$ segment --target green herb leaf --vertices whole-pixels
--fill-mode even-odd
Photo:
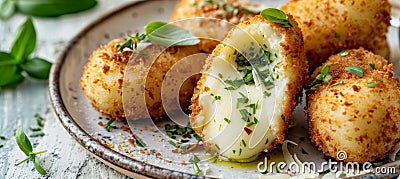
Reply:
[[[249,113],[246,109],[243,109],[239,110],[239,111],[242,117],[241,119],[245,121],[245,122],[249,122]]]
[[[180,46],[195,45],[199,43],[200,41],[199,39],[187,31],[177,26],[163,22],[158,21],[154,21],[149,23],[145,26],[145,31],[149,40],[154,43],[167,46]]]
[[[342,84],[344,84],[344,81],[342,80],[340,81],[335,83],[329,86],[329,88]]]
[[[31,154],[33,150],[31,143],[28,138],[25,134],[22,128],[23,127],[21,127],[17,129],[16,134],[16,141],[18,145],[22,152],[24,152],[26,156],[29,156],[30,152]]]
[[[55,17],[67,14],[75,13],[87,10],[97,5],[97,1],[95,0],[67,0],[69,1],[61,0],[33,0],[35,1],[29,0],[20,0],[16,1],[16,6],[19,11],[20,12],[29,15],[43,17]]]
[[[321,74],[326,75],[329,73],[330,67],[329,65],[325,65],[321,70]]]
[[[16,8],[15,5],[15,1],[11,0],[3,0],[3,1],[0,6],[0,19],[4,19],[3,20],[7,19],[12,16],[15,12]]]
[[[370,66],[372,70],[376,70],[376,68],[375,64],[369,64],[369,66]]]
[[[228,124],[231,123],[231,120],[227,118],[224,118],[224,122],[225,120]]]
[[[235,90],[237,89],[244,84],[246,83],[241,79],[237,79],[235,80],[225,80],[224,82],[229,85],[231,86],[225,88],[223,89],[231,90]]]
[[[200,159],[195,155],[193,155],[189,160],[190,163],[194,164],[200,162]]]
[[[34,165],[36,169],[40,174],[44,175],[48,174],[47,173],[41,166],[38,160],[38,158],[35,154],[34,158],[33,163],[34,161]]]
[[[36,57],[26,61],[25,63],[21,65],[21,68],[29,74],[29,76],[39,79],[48,79],[50,70],[52,65],[53,64],[43,59],[39,58]]]
[[[339,55],[343,57],[348,55],[348,52],[344,50],[340,52],[339,51]]]
[[[109,119],[109,120],[103,127],[109,132],[112,130],[110,129],[115,129],[118,127],[116,126],[111,125],[115,120],[115,118],[113,118]]]
[[[272,22],[281,24],[284,27],[292,27],[292,25],[289,20],[285,13],[282,11],[278,9],[274,8],[268,8],[261,11],[261,15],[267,20],[272,21]]]
[[[359,66],[351,66],[344,69],[346,70],[346,71],[351,73],[361,78],[362,78],[365,71],[365,69]]]
[[[368,82],[367,85],[368,88],[375,88],[376,86],[374,82]]]
[[[20,26],[19,26],[15,41],[13,43],[11,50],[11,54],[18,63],[19,63],[25,60],[33,51],[36,45],[36,32],[31,18],[29,16],[24,23]]]
[[[15,84],[23,80],[23,78],[18,69],[17,63],[13,56],[11,54],[4,52],[0,52],[0,69],[1,73],[0,78],[0,88],[3,87],[7,87],[11,85]]]
[[[202,171],[199,167],[198,164],[199,161],[200,163],[200,159],[195,155],[193,155],[189,160],[189,162],[193,164],[195,175],[198,175],[203,172]]]
[[[377,78],[373,78],[373,80],[378,82],[382,82],[383,81]]]

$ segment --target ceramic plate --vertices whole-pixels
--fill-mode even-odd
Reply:
[[[114,38],[123,38],[127,34],[143,31],[143,27],[150,21],[157,20],[168,21],[177,1],[168,0],[163,1],[149,1],[133,3],[103,16],[87,27],[73,39],[55,63],[51,73],[50,88],[50,95],[56,112],[62,124],[73,137],[91,154],[113,168],[131,177],[147,177],[194,178],[199,176],[194,175],[193,166],[187,161],[193,153],[197,154],[201,159],[208,158],[208,160],[200,162],[200,166],[208,177],[239,178],[256,178],[262,175],[257,169],[257,164],[267,158],[276,162],[283,161],[282,152],[279,148],[269,154],[265,154],[257,161],[249,163],[237,163],[221,162],[210,156],[200,147],[188,154],[177,155],[171,151],[175,148],[169,144],[163,130],[166,121],[157,124],[156,130],[147,126],[154,125],[149,121],[136,122],[133,133],[141,137],[148,147],[134,147],[127,142],[132,136],[126,123],[120,122],[114,123],[121,128],[108,132],[97,123],[101,122],[106,123],[108,119],[92,108],[79,86],[83,68],[92,51]],[[322,154],[309,142],[303,111],[303,106],[298,106],[293,114],[293,119],[298,125],[290,129],[287,138],[299,144],[297,149],[302,148],[301,152],[292,149],[289,151],[296,152],[301,161],[321,161]],[[399,56],[398,49],[398,29],[391,29],[389,35],[390,43],[392,50],[392,62],[396,63],[396,68],[398,69]],[[280,0],[262,1],[266,6],[275,7],[286,2]],[[385,161],[380,161],[382,165]]]

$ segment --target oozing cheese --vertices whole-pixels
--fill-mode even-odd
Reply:
[[[206,79],[203,84],[199,98],[202,110],[197,117],[197,124],[202,132],[203,141],[213,147],[212,151],[217,154],[222,158],[238,161],[246,161],[251,160],[258,156],[263,150],[269,149],[273,141],[276,139],[280,126],[284,125],[282,112],[284,108],[283,103],[287,89],[288,77],[283,68],[278,68],[285,65],[285,56],[282,56],[283,47],[279,44],[284,41],[285,36],[274,29],[275,27],[263,22],[259,22],[240,28],[236,28],[224,41],[224,46],[219,48],[220,52],[218,56],[213,57]],[[271,53],[266,55],[270,56],[271,62],[267,65],[256,67],[252,66],[252,72],[254,83],[248,85],[244,84],[236,89],[226,89],[233,86],[227,80],[235,81],[233,80],[243,79],[244,73],[237,70],[241,67],[234,61],[237,60],[239,52],[249,60],[254,53],[260,52],[265,56],[264,52]],[[259,72],[268,70],[271,75],[266,79],[260,78]],[[271,81],[273,85],[265,85],[262,80]],[[248,111],[248,119],[246,114]]]

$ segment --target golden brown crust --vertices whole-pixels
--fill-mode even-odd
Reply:
[[[285,120],[277,131],[277,138],[273,141],[271,147],[267,150],[270,151],[278,144],[282,143],[290,121],[292,111],[296,105],[297,97],[301,94],[303,85],[308,72],[307,60],[305,56],[301,31],[293,17],[290,15],[287,16],[294,27],[289,28],[285,28],[278,24],[269,21],[259,15],[248,19],[238,25],[237,28],[243,28],[252,24],[260,23],[260,22],[269,24],[272,28],[285,37],[283,42],[279,43],[283,48],[282,57],[286,58],[285,63],[282,67],[288,76],[289,80],[288,87],[286,92],[284,101],[282,105],[284,105],[283,114],[285,116]],[[202,135],[202,130],[197,123],[197,116],[201,113],[202,109],[199,98],[201,92],[207,91],[207,86],[203,86],[207,78],[207,75],[203,75],[197,83],[198,90],[195,90],[192,99],[192,104],[189,108],[192,112],[190,116],[190,122],[197,134]],[[228,45],[221,43],[213,50],[213,55],[208,58],[203,68],[202,72],[208,72],[211,66],[213,60],[212,56],[219,56],[223,48]],[[213,152],[212,147],[208,148],[209,152]],[[226,36],[229,38],[233,30]]]
[[[383,58],[361,48],[356,50],[347,50],[348,55],[342,56],[339,54],[331,56],[322,66],[329,65],[332,79],[328,84],[321,83],[315,91],[312,90],[307,93],[307,112],[309,123],[311,139],[326,155],[339,159],[336,154],[340,151],[347,152],[347,156],[346,162],[363,162],[372,161],[383,158],[387,153],[393,150],[394,146],[400,142],[400,80],[393,78],[393,64],[387,65],[387,61]],[[362,79],[350,73],[344,69],[350,66],[359,66],[365,69]],[[313,80],[320,71],[322,67],[318,67],[314,72],[312,76]],[[370,82],[375,83],[375,88],[367,87]],[[373,70],[369,64],[375,64],[377,70]],[[340,81],[344,83],[336,86],[330,86]]]
[[[344,49],[358,48],[363,47],[376,53],[388,59],[390,51],[386,38],[390,22],[390,5],[388,0],[375,0],[369,1],[363,0],[359,1],[353,0],[346,1],[328,0],[292,0],[281,8],[284,11],[293,15],[301,28],[304,36],[306,54],[309,61],[310,69],[313,70],[331,55],[339,52]]]
[[[235,14],[232,12],[227,10],[222,6],[209,3],[204,3],[204,0],[181,0],[177,5],[170,19],[170,22],[175,22],[198,17],[202,17],[211,18],[215,20],[206,19],[200,20],[196,22],[190,22],[177,23],[175,24],[193,33],[199,37],[205,37],[208,39],[201,39],[199,46],[202,47],[202,50],[210,54],[214,49],[223,39],[229,31],[235,25],[241,22],[250,17],[254,16],[259,13],[250,13],[244,9],[252,10],[256,8],[260,5],[244,0],[221,0],[225,2],[239,11]],[[224,22],[219,21],[224,19]]]
[[[124,105],[130,104],[122,98],[122,94],[123,88],[128,88],[124,85],[125,75],[125,67],[129,66],[130,70],[128,74],[137,77],[142,82],[146,81],[144,90],[148,113],[155,119],[160,119],[165,116],[165,111],[162,105],[174,106],[176,111],[181,106],[184,110],[188,108],[193,89],[198,78],[195,76],[187,80],[180,86],[174,86],[178,91],[179,104],[163,104],[161,97],[161,91],[162,83],[166,74],[174,64],[183,58],[190,55],[196,54],[201,52],[198,46],[185,46],[164,48],[164,46],[156,45],[151,45],[146,49],[150,52],[146,55],[134,53],[131,50],[119,52],[116,44],[123,44],[125,40],[114,40],[95,50],[92,54],[84,69],[81,79],[81,87],[87,97],[91,102],[93,107],[104,115],[122,120],[126,117],[133,117],[131,115],[127,116],[124,110]],[[140,113],[134,115],[135,119],[148,117],[147,111],[142,111],[138,112],[134,110],[130,110],[127,112]],[[193,68],[187,65],[176,69],[181,70],[189,70]],[[199,60],[199,64],[190,64],[188,65],[202,66],[204,61]],[[129,109],[142,108],[137,106],[128,106]],[[129,98],[130,93],[126,93],[125,97]],[[136,90],[133,94],[142,94]],[[133,61],[130,61],[132,54],[134,54]]]
[[[95,50],[89,58],[89,62],[85,65],[82,77],[80,81],[80,85],[88,99],[90,100],[93,107],[104,115],[122,120],[125,116],[122,103],[122,84],[124,77],[124,69],[132,54],[132,51],[123,51],[122,53],[118,53],[118,48],[115,44],[121,44],[126,41],[117,39],[111,41],[107,44],[102,46]],[[111,81],[107,80],[110,75],[117,77]],[[102,96],[101,99],[97,97]]]

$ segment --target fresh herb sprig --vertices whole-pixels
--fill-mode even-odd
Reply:
[[[36,45],[36,33],[34,25],[31,18],[27,18],[25,22],[18,28],[18,31],[10,52],[0,52],[0,71],[2,72],[0,76],[0,89],[14,86],[22,82],[25,78],[22,72],[24,71],[30,76],[34,78],[41,79],[48,79],[50,69],[52,64],[44,59],[36,57],[31,58],[30,55],[34,50]]]
[[[37,155],[47,152],[47,150],[45,150],[38,152],[33,152],[33,149],[30,141],[24,132],[22,128],[18,128],[18,129],[15,136],[16,137],[16,141],[20,149],[27,157],[27,158],[16,164],[14,165],[17,166],[24,162],[29,160],[33,162],[36,169],[40,174],[45,175],[46,175],[47,172],[42,168],[39,162]]]
[[[118,44],[120,52],[127,48],[133,50],[137,50],[138,43],[142,41],[149,41],[156,44],[167,46],[167,47],[172,46],[187,46],[199,44],[200,40],[199,39],[186,30],[179,27],[175,25],[164,22],[158,21],[153,21],[144,26],[145,33],[141,34],[138,33],[134,36],[128,36],[128,40],[122,45]]]
[[[202,173],[202,170],[199,168],[198,163],[199,161],[200,163],[200,159],[195,155],[193,155],[189,160],[189,162],[193,164],[193,168],[194,168],[195,175],[198,175]]]
[[[274,8],[267,8],[263,10],[262,10],[260,14],[267,20],[271,21],[272,22],[277,23],[282,25],[282,27],[289,28],[289,27],[293,27],[291,23],[286,14],[282,11],[278,9]]]
[[[34,2],[25,0],[3,0],[0,6],[0,19],[7,19],[17,12],[32,16],[45,17],[55,17],[67,14],[75,13],[87,10],[92,8],[97,5],[97,0],[67,0],[69,1],[61,0],[35,0]]]
[[[309,85],[309,89],[312,90],[316,90],[320,83],[323,82],[326,84],[330,83],[329,82],[332,78],[332,77],[329,73],[330,67],[329,65],[325,65],[322,69],[320,74],[317,75],[315,80]]]
[[[112,130],[110,129],[117,129],[117,126],[111,125],[115,120],[115,118],[110,118],[109,121],[102,127],[105,129],[109,132]]]

